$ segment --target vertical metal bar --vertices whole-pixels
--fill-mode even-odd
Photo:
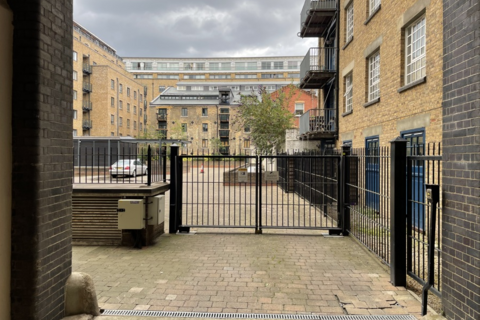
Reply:
[[[256,156],[255,159],[255,181],[256,179],[255,188],[256,206],[255,210],[256,214],[256,229],[255,233],[260,234],[262,233],[262,174],[260,169],[259,171],[259,161],[261,164],[262,158],[261,156]]]
[[[150,186],[151,186],[152,174],[152,169],[151,171],[152,165],[151,160],[152,158],[151,147],[152,146],[148,145],[148,151],[147,158],[148,156],[147,163],[147,185]]]
[[[406,219],[405,217],[407,197],[406,192],[406,181],[405,177],[406,173],[406,156],[407,140],[403,138],[399,137],[391,142],[391,203],[391,266],[391,281],[394,286],[406,286],[406,273],[407,273],[405,260],[406,252]]]
[[[176,184],[177,180],[176,178],[177,174],[176,169],[176,159],[178,155],[178,146],[172,144],[170,155],[170,203],[169,226],[169,233],[174,235],[177,231],[176,224],[176,202],[177,198],[176,195],[177,189]],[[181,175],[182,174],[181,170],[178,174]]]

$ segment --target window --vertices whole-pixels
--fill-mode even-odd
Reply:
[[[114,136],[114,132],[111,132],[111,136]]]
[[[137,113],[137,107],[135,106],[133,106],[133,114],[136,115]]]
[[[184,77],[182,78],[187,79],[205,79],[205,75],[184,75]]]
[[[135,77],[133,78],[142,79],[152,79],[153,77],[153,75],[149,74],[138,74],[133,76]]]
[[[245,149],[250,148],[250,140],[249,139],[245,139],[244,142],[244,147]]]
[[[257,75],[255,74],[239,74],[235,75],[235,78],[240,79],[253,79],[257,78]]]
[[[296,102],[295,105],[295,115],[297,116],[301,116],[304,112],[304,102]]]
[[[157,75],[157,78],[160,79],[175,79],[173,80],[179,79],[179,75]]]
[[[369,0],[369,15],[371,15],[376,12],[376,10],[380,7],[381,1],[382,0]]]
[[[111,124],[114,124],[115,122],[115,117],[112,113],[111,115]]]
[[[177,86],[177,90],[180,91],[185,91],[186,90],[186,86]]]
[[[142,127],[143,127],[142,123],[139,123],[139,131],[142,131]]]
[[[346,9],[346,43],[350,42],[353,38],[354,24],[353,18],[354,20],[354,14],[353,1]]]
[[[254,91],[258,90],[258,86],[245,86],[245,90],[248,91]]]
[[[231,75],[210,75],[210,78],[213,79],[230,79],[231,77]]]
[[[77,110],[73,110],[73,119],[77,119]]]
[[[257,62],[236,62],[235,65],[235,70],[257,70]]]
[[[143,109],[139,108],[139,115],[142,116],[142,110]]]
[[[77,52],[73,51],[73,61],[77,61],[78,60],[78,56]]]
[[[119,109],[122,110],[123,108],[123,101],[120,100],[119,103]]]
[[[369,63],[368,72],[368,102],[379,98],[380,94],[380,89],[379,85],[380,79],[380,54],[381,53],[377,52],[368,59],[368,65]]]
[[[130,128],[130,119],[127,119],[127,128]]]
[[[137,128],[137,123],[134,119],[133,125],[133,129],[136,130]]]
[[[353,85],[352,73],[351,73],[345,77],[345,91],[344,95],[345,101],[345,113],[352,112],[353,100]]]
[[[202,86],[192,86],[191,89],[193,91],[203,91],[204,89],[204,87]]]
[[[73,129],[73,135],[74,137],[77,136],[77,130],[75,129]]]
[[[137,98],[137,93],[138,92],[134,91],[134,100],[138,99]]]
[[[208,139],[202,139],[202,148],[208,148]]]
[[[228,87],[232,90],[236,90],[239,91],[240,90],[240,86],[230,86]]]
[[[265,85],[265,90],[268,91],[275,91],[276,89],[276,85],[267,85],[266,87]]]
[[[202,132],[208,132],[208,124],[207,123],[203,123],[202,126]]]
[[[209,89],[209,91],[217,91],[218,90],[218,86],[210,86]]]
[[[298,73],[289,73],[288,76],[288,78],[300,78],[300,74]]]
[[[74,81],[78,80],[78,76],[77,71],[73,71],[73,80],[76,80]]]
[[[120,127],[123,126],[123,118],[121,117],[119,117],[119,124],[118,124]]]
[[[188,109],[186,108],[182,108],[181,111],[181,116],[183,117],[187,117],[188,115]]]
[[[288,61],[288,69],[299,69],[299,62],[297,61]]]
[[[218,70],[230,70],[231,68],[231,63],[229,62],[224,62],[220,63],[216,62],[213,62],[209,63],[209,70],[215,71]]]
[[[245,126],[244,128],[244,132],[248,132],[247,133],[251,131],[250,127],[249,126]]]
[[[425,15],[406,28],[405,41],[405,84],[409,84],[426,76],[426,24]]]
[[[119,93],[123,93],[123,85],[121,84],[119,84]]]
[[[112,78],[111,83],[111,89],[113,89],[114,91],[115,87],[115,82]]]
[[[77,100],[77,92],[75,89],[73,92],[73,100]]]
[[[270,61],[266,62],[261,62],[262,70],[280,70],[284,69],[284,65],[283,61],[275,61],[273,62]]]
[[[143,102],[143,98],[142,94],[139,94],[139,102],[142,103]]]
[[[130,97],[130,88],[127,87],[127,97]]]
[[[348,146],[352,147],[352,140],[347,140],[343,141],[343,146]]]
[[[182,132],[186,133],[187,131],[187,124],[185,123],[183,123],[181,124]]]
[[[261,74],[261,78],[266,79],[283,78],[284,78],[284,75],[282,74]]]
[[[202,117],[204,117],[208,116],[208,108],[202,108]]]
[[[130,105],[131,104],[127,103],[127,111],[129,114],[130,110]]]
[[[114,107],[115,105],[115,100],[112,96],[111,98],[111,107]]]

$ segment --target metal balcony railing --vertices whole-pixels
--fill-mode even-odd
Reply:
[[[92,110],[92,102],[88,101],[83,101],[82,104],[83,111],[86,111],[87,112]]]
[[[325,109],[312,109],[303,114],[300,119],[299,131],[300,135],[306,134],[321,133],[336,133],[337,130],[336,125],[336,109],[330,108]]]
[[[222,137],[229,137],[229,130],[219,130],[219,136]]]
[[[88,92],[88,93],[92,92],[92,84],[87,82],[84,82],[83,85],[83,90],[84,92]]]
[[[320,37],[323,33],[329,26],[334,16],[337,9],[337,0],[305,0],[305,2],[301,12],[300,37]]]
[[[335,75],[336,69],[336,56],[337,48],[310,48],[307,53],[301,64],[300,71],[300,87],[303,89],[318,89]]]
[[[230,148],[227,146],[223,146],[225,147],[220,147],[219,149],[219,153],[223,154],[224,155],[228,155],[229,153]]]
[[[87,74],[91,74],[92,72],[92,66],[89,64],[85,63],[84,65],[83,63],[83,72]]]
[[[162,114],[157,114],[157,121],[167,121],[167,114],[165,113],[166,114],[160,113]]]
[[[90,120],[83,120],[82,127],[85,130],[90,130],[92,127],[92,121]]]
[[[220,114],[219,117],[221,122],[229,122],[230,115],[228,114]]]

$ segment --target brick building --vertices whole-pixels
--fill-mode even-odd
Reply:
[[[287,107],[290,112],[295,115],[294,123],[294,127],[299,128],[300,118],[305,112],[318,108],[318,98],[315,94],[315,91],[308,91],[295,88],[293,91],[292,88],[287,86],[282,88],[271,94],[273,99],[278,95],[280,90],[284,91],[285,95],[291,98]]]
[[[135,137],[144,130],[147,120],[145,116],[145,102],[146,88],[132,78],[132,74],[125,70],[125,65],[114,49],[99,38],[78,24],[74,22],[73,36],[73,136],[130,136]]]

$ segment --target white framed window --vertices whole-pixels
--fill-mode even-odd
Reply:
[[[354,13],[353,0],[352,2],[346,9],[346,43],[347,43],[353,39],[354,25]]]
[[[160,79],[177,79],[177,80],[179,79],[179,75],[157,75],[157,78]]]
[[[299,61],[288,61],[288,69],[299,69]]]
[[[137,128],[137,123],[134,119],[133,125],[133,129],[136,130]]]
[[[186,108],[182,108],[181,111],[181,116],[183,117],[187,117],[188,115],[188,109]]]
[[[295,116],[301,116],[304,112],[304,102],[295,102]]]
[[[73,119],[77,119],[77,110],[73,110]]]
[[[73,129],[73,135],[74,137],[77,136],[77,130],[75,129]]]
[[[345,78],[345,91],[344,95],[345,103],[345,112],[351,112],[353,109],[353,73],[349,73]]]
[[[186,86],[177,86],[177,90],[180,91],[185,91],[186,90]]]
[[[231,75],[210,75],[210,79],[230,79],[231,77]]]
[[[140,131],[144,130],[142,129],[143,125],[140,121],[139,126],[139,131]]]
[[[193,91],[203,91],[204,89],[204,87],[202,86],[192,86],[191,89]]]
[[[370,15],[376,11],[380,6],[381,2],[381,0],[369,0],[369,15]]]
[[[73,80],[78,80],[78,75],[77,71],[73,71]]]
[[[217,91],[218,90],[218,86],[210,86],[209,89],[209,91]]]
[[[265,90],[268,91],[275,91],[276,89],[276,85],[267,85],[266,87],[265,85]]]
[[[205,79],[205,75],[184,75],[184,77],[182,78],[187,79]]]
[[[75,90],[73,90],[73,100],[77,100],[77,91]]]
[[[130,97],[130,89],[131,88],[127,87],[127,97]]]
[[[77,61],[78,60],[78,56],[77,52],[73,51],[73,61]]]
[[[229,86],[230,89],[235,90],[240,90],[240,86]]]
[[[258,86],[245,86],[245,90],[248,91],[254,91],[258,90]]]
[[[119,93],[123,93],[123,85],[121,84],[119,84]]]
[[[119,124],[118,124],[120,127],[123,126],[123,118],[121,117],[119,117]]]
[[[113,89],[114,91],[115,87],[115,81],[113,80],[111,80],[111,89]]]
[[[240,79],[253,79],[257,78],[257,75],[255,74],[237,74],[236,73],[235,78]]]
[[[130,119],[127,119],[127,128],[130,128]]]
[[[130,105],[131,104],[127,103],[127,111],[129,114],[130,110]]]
[[[377,52],[371,56],[368,60],[368,101],[371,101],[380,97],[380,85],[379,87],[380,81],[380,52]]]
[[[208,108],[202,108],[202,117],[207,117],[208,115]]]
[[[115,117],[112,113],[111,115],[111,124],[114,124],[115,122]]]
[[[119,103],[119,109],[122,110],[123,108],[123,101],[120,100]]]
[[[137,113],[137,107],[135,106],[133,106],[133,114],[136,115]]]
[[[426,22],[425,15],[414,22],[406,28],[405,33],[405,84],[409,84],[426,76]]]
[[[112,96],[111,98],[111,107],[114,107],[115,105],[115,100]]]

